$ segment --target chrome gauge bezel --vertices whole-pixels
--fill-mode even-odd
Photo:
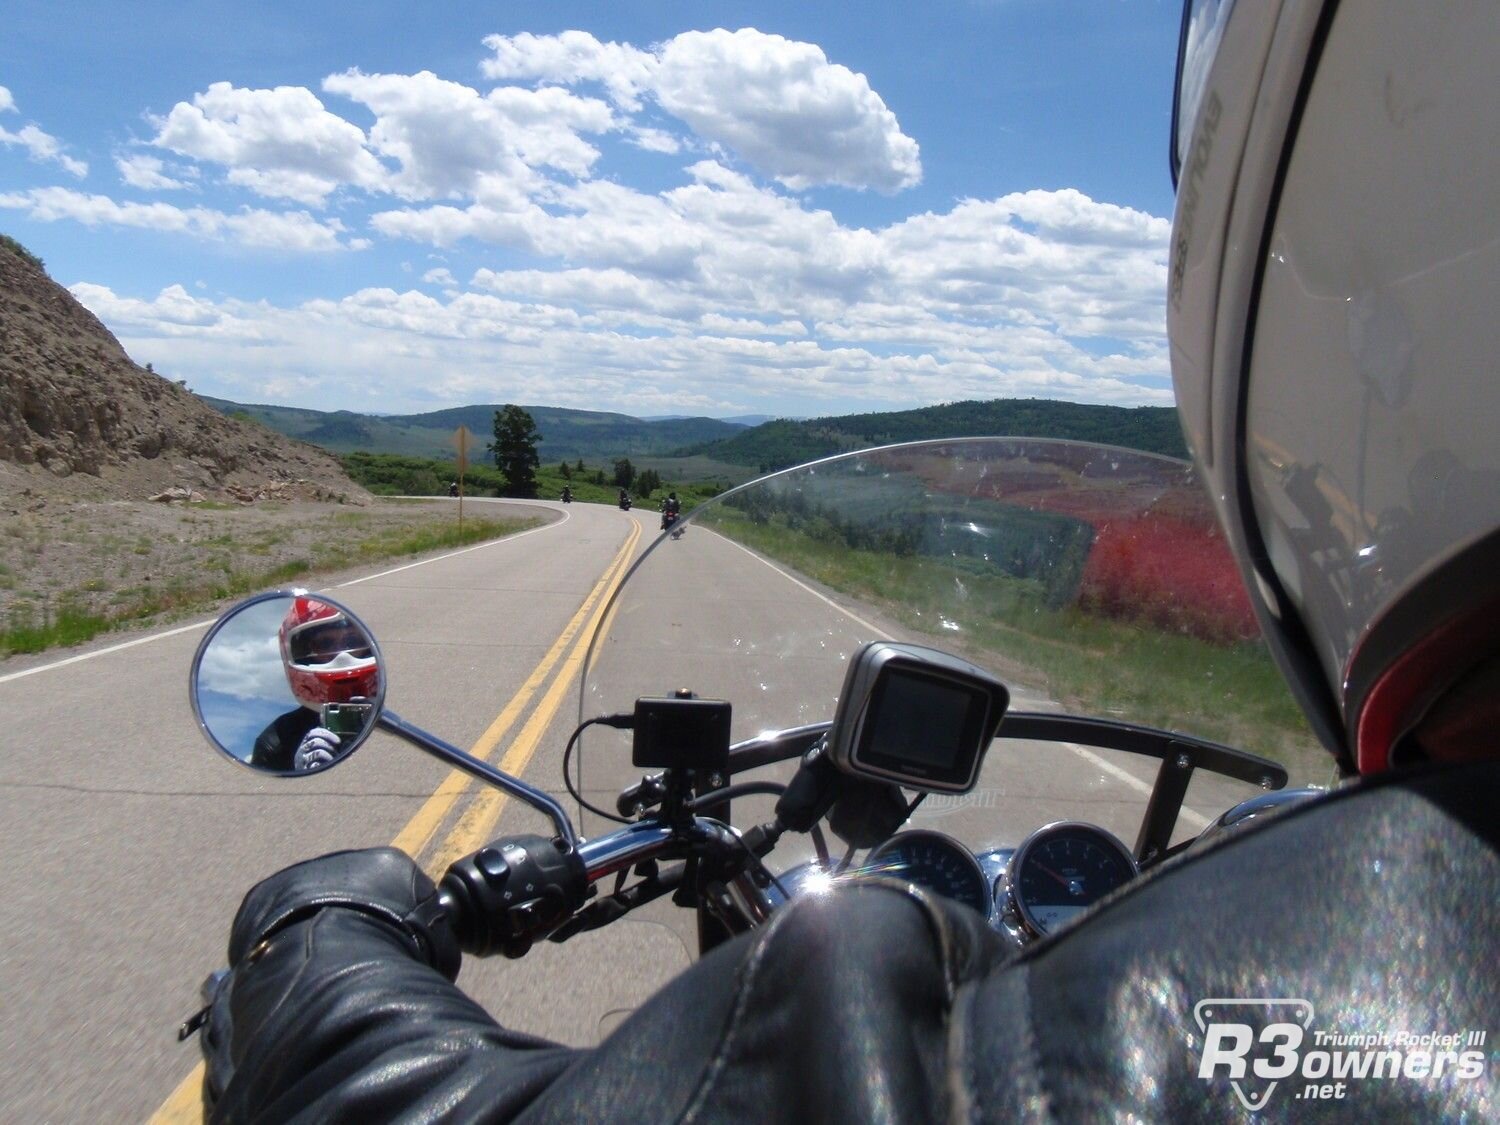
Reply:
[[[930,829],[913,829],[895,834],[877,846],[868,853],[862,865],[867,871],[885,854],[918,837],[935,841],[963,860],[964,864],[971,870],[976,885],[980,890],[984,908],[979,912],[987,919],[992,916],[995,902],[990,880],[986,875],[979,861],[968,847],[953,837]],[[894,878],[940,895],[941,892],[910,879],[903,879],[900,875],[892,874],[884,877]],[[882,873],[870,871],[873,876]],[[947,894],[941,897],[952,899]]]
[[[1132,874],[1126,883],[1139,876],[1140,868],[1134,855],[1118,837],[1094,824],[1078,821],[1056,821],[1042,826],[1034,831],[1018,846],[1007,867],[1004,877],[1006,903],[1013,911],[1030,937],[1044,937],[1057,930],[1049,931],[1038,922],[1020,892],[1019,880],[1034,849],[1041,844],[1064,832],[1082,832],[1093,835],[1103,846],[1114,849],[1125,861]],[[1107,894],[1119,888],[1112,888]]]

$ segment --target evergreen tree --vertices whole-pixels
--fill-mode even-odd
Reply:
[[[654,470],[648,469],[639,473],[635,479],[634,492],[641,499],[649,499],[653,492],[662,486],[660,475]]]
[[[532,416],[518,405],[506,404],[494,414],[493,429],[494,441],[487,446],[494,456],[496,466],[505,477],[506,484],[502,491],[504,495],[525,498],[535,498],[537,489],[536,471],[539,466],[539,457],[536,446],[540,438]]]

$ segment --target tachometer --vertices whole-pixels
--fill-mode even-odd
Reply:
[[[974,855],[959,842],[943,834],[926,830],[915,830],[897,834],[871,851],[862,870],[869,874],[881,874],[907,881],[969,906],[987,918],[990,910],[990,894],[987,881]]]
[[[1024,923],[1036,934],[1049,934],[1109,893],[1133,879],[1138,873],[1136,862],[1124,844],[1105,830],[1085,823],[1059,822],[1037,829],[1017,850],[1007,872],[1010,896]]]

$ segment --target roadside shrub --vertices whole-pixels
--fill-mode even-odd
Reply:
[[[1095,525],[1095,541],[1085,565],[1079,600],[1085,610],[1114,619],[1138,621],[1220,644],[1254,639],[1259,633],[1252,608],[1232,556],[1217,529],[1154,513],[1125,519],[1102,520]]]

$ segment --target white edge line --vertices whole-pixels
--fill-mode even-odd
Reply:
[[[752,550],[725,536],[710,532],[723,541],[734,546],[862,626],[879,635],[884,635],[884,632],[767,560]],[[1082,746],[1069,742],[1061,744],[1091,764],[1121,781],[1134,790],[1147,795],[1153,791],[1153,787],[1128,771]],[[1180,808],[1179,818],[1193,824],[1200,832],[1211,823],[1210,819],[1185,805]],[[699,527],[700,532],[710,530]]]
[[[205,628],[219,619],[215,617],[178,627],[16,672],[0,675],[0,684],[114,653],[158,640]],[[474,545],[356,579],[323,589],[340,589],[387,576],[417,567],[441,561],[474,551],[504,543],[508,543],[531,534],[560,526],[572,517],[564,511],[562,519],[512,535]]]
[[[32,675],[113,653],[164,638],[203,628],[213,623],[215,617],[188,625],[175,628],[89,652],[20,671],[0,676],[0,684]]]
[[[1149,796],[1153,791],[1154,787],[1124,769],[1082,746],[1071,742],[1063,742],[1062,745],[1098,768],[1122,781],[1129,787]],[[1183,804],[1179,811],[1178,818],[1196,826],[1199,833],[1210,824],[1210,819]]]
[[[725,536],[699,526],[699,531],[705,531],[740,550],[792,583],[868,630],[877,636],[886,636],[888,632],[868,622],[813,588],[769,561],[754,551]]]

